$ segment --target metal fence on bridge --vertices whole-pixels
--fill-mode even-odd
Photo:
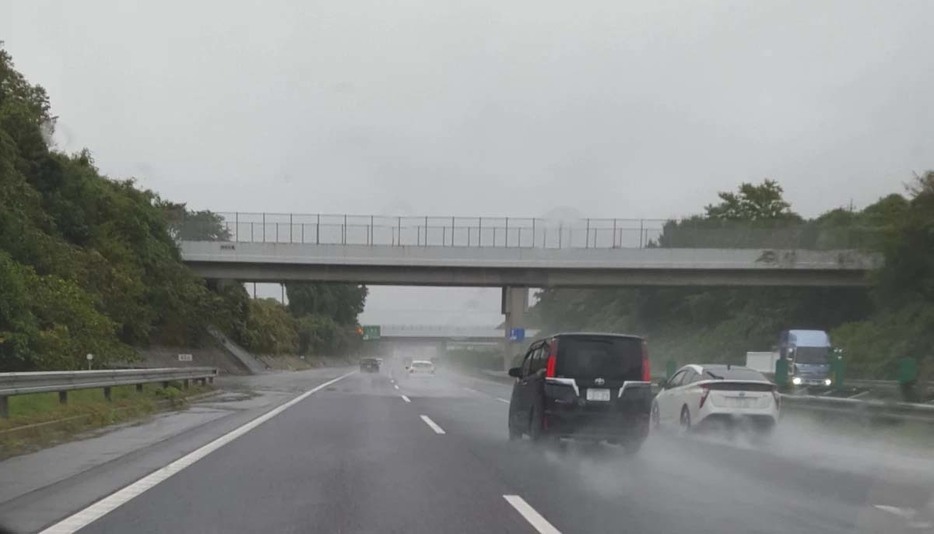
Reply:
[[[554,249],[577,248],[644,248],[649,247],[716,248],[760,248],[853,249],[865,246],[874,233],[867,229],[847,227],[823,227],[807,222],[755,222],[648,219],[613,219],[599,218],[560,220],[542,218],[402,216],[218,212],[216,221],[194,216],[174,226],[177,237],[182,240],[379,246],[547,248]]]

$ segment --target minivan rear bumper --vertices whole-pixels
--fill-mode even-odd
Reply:
[[[622,441],[643,440],[649,435],[649,413],[610,412],[594,413],[582,411],[551,410],[545,412],[545,419],[544,426],[547,433],[552,436],[570,438],[594,440],[618,440]]]

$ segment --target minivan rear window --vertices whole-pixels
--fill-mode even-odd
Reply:
[[[558,339],[558,353],[556,369],[556,376],[586,380],[600,378],[607,380],[642,380],[642,340],[638,338],[607,336],[563,336]]]

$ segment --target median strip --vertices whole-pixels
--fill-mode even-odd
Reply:
[[[443,435],[445,432],[444,430],[426,415],[420,415],[420,418],[437,434]]]
[[[541,534],[562,534],[521,497],[517,495],[503,495],[504,499],[511,505]]]

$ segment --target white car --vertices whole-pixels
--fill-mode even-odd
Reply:
[[[774,383],[770,382],[761,372],[745,367],[720,364],[701,365],[691,364],[683,367],[664,383],[652,404],[651,417],[653,428],[671,427],[686,431],[715,427],[732,428],[747,426],[759,433],[768,434],[778,422],[781,398]]]
[[[435,374],[435,367],[433,363],[429,361],[421,360],[414,360],[408,368],[409,374],[413,376],[422,374],[420,375]]]

